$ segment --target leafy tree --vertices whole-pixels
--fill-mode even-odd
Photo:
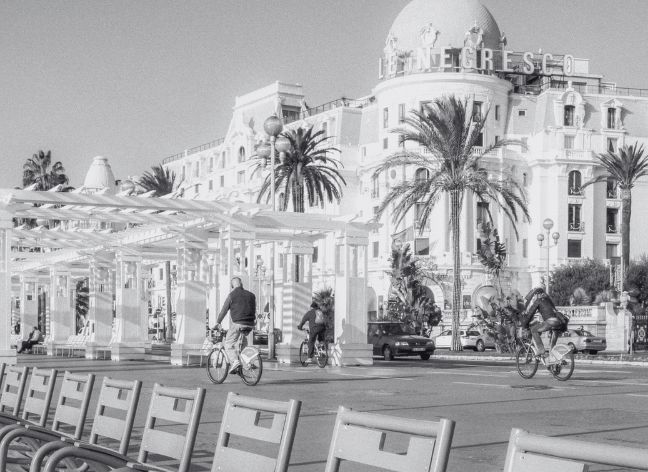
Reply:
[[[644,306],[648,305],[648,255],[644,254],[639,260],[632,261],[626,275],[625,286],[628,291],[632,291],[638,302],[640,305]]]
[[[648,155],[644,155],[644,147],[637,142],[633,145],[625,145],[616,151],[596,155],[597,160],[607,173],[596,177],[583,184],[582,188],[600,182],[607,182],[609,177],[617,183],[621,193],[622,211],[621,231],[622,243],[622,265],[624,272],[627,272],[630,266],[630,230],[632,199],[632,189],[639,179],[648,174]],[[626,280],[626,273],[622,274],[622,280]]]
[[[172,193],[176,187],[176,174],[161,165],[152,166],[151,171],[147,171],[140,177],[139,184],[146,191],[155,191],[155,196],[160,197]]]
[[[479,200],[490,203],[505,214],[515,228],[520,213],[524,218],[529,219],[524,190],[511,176],[499,171],[495,175],[486,169],[485,157],[489,152],[513,142],[506,140],[478,149],[486,121],[485,117],[474,116],[467,101],[453,96],[436,99],[420,111],[413,110],[405,121],[406,126],[395,130],[403,143],[412,143],[420,147],[424,152],[404,149],[390,156],[377,167],[374,175],[378,175],[392,168],[411,167],[427,170],[429,177],[404,182],[392,188],[379,207],[378,218],[393,204],[395,208],[393,218],[395,223],[402,221],[406,214],[417,205],[421,205],[419,211],[421,228],[425,227],[432,210],[443,194],[450,195],[450,224],[452,232],[453,277],[452,329],[453,333],[452,350],[462,350],[459,335],[459,316],[461,305],[460,217],[463,200],[467,193],[473,193]],[[489,220],[493,217],[487,209]]]
[[[507,255],[507,250],[505,244],[500,241],[499,235],[497,229],[493,228],[490,222],[486,222],[481,225],[481,244],[477,254],[481,263],[495,278],[497,282],[499,290],[499,294],[503,297],[503,290],[501,285],[500,274],[506,263]]]
[[[333,288],[327,287],[322,289],[318,290],[313,293],[313,301],[318,304],[319,308],[324,314],[326,321],[326,338],[328,342],[334,341],[335,312],[334,307],[335,301]]]
[[[599,261],[590,259],[585,260],[572,263],[558,267],[551,273],[550,295],[556,305],[565,306],[578,301],[582,302],[592,300],[598,294],[603,291],[610,289],[609,268]]]
[[[326,146],[331,137],[327,137],[323,130],[315,132],[312,125],[311,127],[285,131],[281,135],[290,141],[291,149],[285,153],[285,157],[275,167],[275,192],[282,192],[285,198],[279,202],[279,211],[286,211],[288,207],[288,201],[292,202],[294,212],[304,213],[305,209],[305,201],[311,206],[319,205],[323,207],[325,199],[330,203],[341,199],[343,194],[342,187],[346,182],[339,170],[342,165],[340,161],[331,157],[331,154],[340,152],[336,147]],[[261,187],[257,200],[261,202],[265,194],[268,202],[270,198],[271,175],[267,175]],[[259,156],[256,160],[254,172],[259,171],[266,166],[266,159]]]
[[[76,323],[77,331],[84,327],[86,321],[89,308],[89,293],[88,278],[82,278],[76,282],[76,296],[75,303]]]
[[[42,191],[46,191],[60,184],[67,184],[69,180],[65,172],[64,166],[59,160],[52,165],[51,151],[45,152],[41,150],[37,154],[33,154],[32,158],[28,159],[23,166],[23,174],[22,183],[23,187],[34,186],[32,190]]]

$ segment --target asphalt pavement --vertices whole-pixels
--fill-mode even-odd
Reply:
[[[118,362],[26,355],[19,357],[19,364],[97,373],[97,390],[102,376],[124,379],[139,379],[145,382],[134,431],[132,453],[135,458],[151,392],[154,382],[172,386],[207,388],[207,394],[195,450],[192,471],[211,470],[216,439],[227,394],[231,391],[250,396],[281,400],[295,398],[303,402],[290,468],[290,472],[323,471],[332,434],[337,408],[341,405],[359,410],[409,418],[427,419],[450,418],[457,422],[448,471],[502,471],[511,427],[520,427],[542,435],[576,438],[604,443],[648,448],[648,369],[626,366],[577,364],[572,379],[566,382],[557,381],[541,368],[535,378],[527,381],[518,376],[513,361],[487,361],[470,359],[446,360],[433,357],[428,362],[417,359],[398,359],[388,362],[377,359],[372,367],[295,367],[266,362],[261,382],[255,387],[245,386],[237,376],[231,376],[221,385],[211,385],[202,367],[174,367],[159,361]],[[396,439],[392,447],[401,447]],[[343,470],[376,470],[349,468]],[[94,411],[94,399],[89,412]]]

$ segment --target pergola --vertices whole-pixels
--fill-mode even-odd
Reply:
[[[71,280],[72,275],[89,277],[89,319],[92,332],[84,346],[87,357],[93,358],[109,350],[113,360],[142,358],[148,342],[148,267],[173,260],[177,264],[176,337],[172,347],[171,363],[182,364],[187,354],[199,350],[205,338],[206,307],[212,317],[228,292],[230,277],[241,276],[246,287],[254,291],[253,281],[255,255],[267,254],[273,241],[278,243],[276,257],[280,262],[274,275],[277,318],[282,329],[282,341],[277,347],[277,358],[284,363],[297,359],[300,340],[295,334],[297,324],[310,303],[313,279],[313,243],[324,239],[334,252],[329,268],[323,260],[318,264],[320,273],[334,280],[336,359],[340,364],[371,363],[371,351],[366,339],[367,235],[371,225],[357,217],[336,217],[271,211],[267,206],[220,200],[210,201],[152,197],[147,194],[132,196],[0,189],[0,306],[5,307],[2,333],[0,337],[0,357],[12,363],[16,354],[10,347],[12,286],[19,292],[22,336],[26,337],[27,327],[37,324],[37,284],[48,286],[49,308],[48,354],[54,353],[57,345],[65,344],[75,332],[75,310]]]

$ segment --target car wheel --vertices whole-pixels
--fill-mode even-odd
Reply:
[[[597,351],[595,350],[589,350],[588,353],[590,355],[596,355],[597,353]]]
[[[429,354],[431,353],[424,353],[420,354],[421,359],[424,360],[429,360],[431,355]]]
[[[479,352],[484,352],[485,350],[485,345],[483,341],[481,339],[477,341],[475,350]]]
[[[568,343],[568,347],[570,347],[574,353],[574,354],[578,353],[578,351],[573,343],[569,342],[571,343]]]
[[[383,349],[383,354],[384,360],[388,361],[392,361],[394,357],[392,349],[391,350],[390,346],[385,346]]]

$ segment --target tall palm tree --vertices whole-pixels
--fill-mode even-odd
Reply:
[[[67,184],[69,179],[65,172],[64,166],[59,160],[52,165],[51,151],[45,152],[41,150],[36,154],[33,154],[32,158],[28,159],[23,166],[23,175],[22,184],[24,188],[33,185],[33,190],[46,191],[60,184]]]
[[[284,197],[279,204],[279,211],[286,211],[288,207],[288,201],[292,202],[294,212],[304,213],[306,200],[311,207],[319,203],[323,208],[325,197],[330,204],[334,200],[339,202],[342,196],[342,186],[347,184],[339,170],[342,165],[340,161],[331,157],[331,153],[340,152],[337,148],[327,146],[329,138],[322,129],[316,132],[311,127],[285,131],[282,135],[290,141],[291,149],[285,154],[285,158],[275,166],[275,192],[282,192]],[[271,176],[267,175],[263,183],[256,202],[261,202],[265,193],[267,202],[270,197]],[[258,157],[254,173],[266,166],[264,158]]]
[[[176,174],[167,168],[165,169],[161,164],[152,167],[151,171],[147,171],[140,177],[139,184],[142,187],[147,191],[155,190],[155,196],[160,197],[171,193],[175,190],[176,178]]]
[[[596,177],[583,184],[582,189],[597,182],[607,182],[608,177],[616,182],[620,190],[622,207],[621,233],[622,239],[622,261],[623,273],[621,279],[625,286],[625,276],[629,267],[630,259],[630,229],[632,198],[632,189],[638,180],[648,174],[648,155],[644,155],[644,146],[635,141],[635,145],[624,145],[615,152],[609,152],[595,155],[600,164],[607,173]]]
[[[461,350],[459,335],[459,311],[461,303],[460,250],[460,218],[463,199],[467,192],[474,194],[479,200],[490,203],[505,214],[512,224],[517,236],[516,224],[519,212],[529,220],[524,189],[509,175],[498,170],[497,175],[490,175],[484,164],[484,156],[493,150],[512,143],[512,141],[503,140],[485,148],[480,153],[476,150],[486,121],[485,117],[476,117],[468,111],[468,101],[452,96],[436,99],[420,111],[413,110],[405,121],[405,127],[395,129],[403,143],[410,142],[422,147],[423,153],[404,149],[388,157],[375,171],[376,176],[392,168],[406,166],[427,169],[429,177],[404,182],[392,188],[379,207],[378,218],[393,204],[395,208],[393,219],[397,225],[416,204],[422,204],[419,210],[421,228],[425,227],[432,210],[443,194],[448,195],[450,200],[450,222],[452,234],[453,266],[453,297],[452,310],[453,350]],[[492,220],[491,210],[487,208],[488,217]]]

